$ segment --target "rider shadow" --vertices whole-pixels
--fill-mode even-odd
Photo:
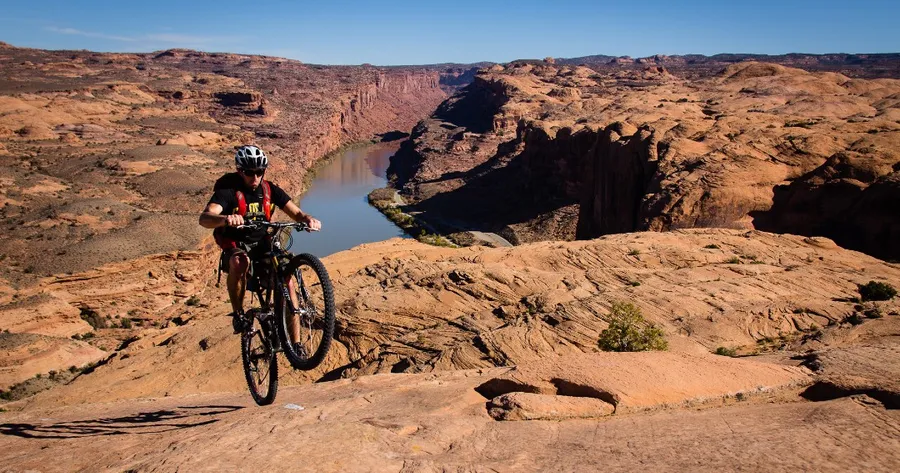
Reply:
[[[244,406],[210,405],[208,406],[194,406],[178,407],[173,410],[162,410],[140,413],[130,416],[116,417],[43,424],[15,423],[0,424],[0,434],[26,438],[49,439],[61,439],[130,434],[152,434],[203,426],[218,422],[218,418],[207,418],[243,409]]]

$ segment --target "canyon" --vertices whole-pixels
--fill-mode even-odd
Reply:
[[[391,164],[394,184],[411,203],[408,209],[446,232],[473,230],[499,233],[513,243],[557,239],[584,239],[612,233],[697,227],[719,227],[753,229],[833,238],[840,245],[888,259],[900,258],[900,219],[890,204],[900,198],[900,110],[897,103],[900,81],[893,79],[857,79],[831,72],[811,72],[783,66],[749,61],[730,65],[707,77],[689,81],[660,66],[615,70],[519,61],[482,70],[471,85],[441,105],[432,117],[418,125]]]
[[[280,58],[174,49],[145,55],[41,50],[0,45],[0,210],[5,239],[0,260],[0,460],[8,470],[145,470],[281,468],[288,463],[302,471],[513,471],[580,470],[601,464],[616,472],[651,466],[679,471],[713,468],[893,471],[897,464],[900,393],[900,302],[893,296],[871,301],[862,290],[870,282],[900,286],[896,252],[900,121],[895,63],[890,55],[767,58],[784,65],[727,57],[578,58],[496,64],[383,67],[311,65]],[[405,202],[397,206],[447,234],[493,232],[516,246],[439,247],[399,238],[362,245],[324,258],[335,286],[337,324],[334,343],[322,365],[307,372],[281,365],[281,387],[275,405],[257,408],[247,392],[225,289],[216,282],[217,247],[196,221],[216,177],[231,170],[234,144],[256,142],[271,155],[271,178],[297,196],[320,164],[342,146],[405,135],[411,131],[388,170]],[[603,351],[599,342],[621,303],[630,302],[667,341],[667,351],[620,353]]]
[[[196,224],[216,177],[233,170],[233,148],[240,143],[257,143],[270,154],[269,177],[295,196],[305,189],[307,172],[339,147],[368,141],[415,124],[465,81],[466,68],[446,65],[422,67],[318,66],[280,58],[170,50],[149,54],[118,54],[81,51],[47,51],[3,45],[0,56],[0,215],[6,239],[0,254],[0,329],[7,355],[0,372],[2,389],[37,375],[94,362],[128,338],[127,330],[110,330],[90,343],[79,341],[82,334],[95,334],[87,316],[103,327],[166,325],[198,284],[205,284],[214,266],[206,260],[214,251],[205,242],[210,233]],[[137,264],[149,259],[179,266],[202,259],[210,270],[192,276],[180,268],[176,286],[166,284],[150,299],[129,298],[130,287],[114,274],[87,277],[90,286],[100,288],[104,277],[127,302],[113,298],[101,303],[96,295],[73,299],[47,289],[42,282],[55,277],[80,279],[111,263]],[[144,274],[161,272],[150,263],[142,268]],[[14,353],[22,353],[30,361],[22,363]]]

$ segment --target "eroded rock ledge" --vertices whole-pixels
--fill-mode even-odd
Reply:
[[[498,66],[482,71],[468,88],[442,105],[432,118],[418,125],[391,166],[394,182],[425,216],[452,229],[461,228],[499,232],[512,241],[587,238],[619,232],[697,227],[753,228],[806,235],[826,235],[841,245],[888,259],[900,258],[900,218],[891,206],[900,196],[900,81],[891,79],[862,80],[831,73],[813,73],[771,64],[748,62],[731,65],[712,78],[683,80],[662,68],[601,74],[586,67],[524,64]]]

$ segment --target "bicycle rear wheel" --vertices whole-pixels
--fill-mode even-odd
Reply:
[[[278,382],[278,368],[276,354],[268,337],[263,327],[259,327],[259,321],[253,318],[251,328],[243,332],[241,336],[243,368],[250,392],[255,402],[261,406],[271,404],[274,400],[277,392]]]
[[[279,315],[278,320],[279,335],[282,339],[284,354],[294,369],[309,370],[321,364],[329,349],[334,333],[335,313],[332,283],[324,266],[318,258],[313,255],[304,253],[293,257],[283,273],[290,275],[290,283],[286,285],[284,280],[279,282],[281,287],[276,304],[276,311]],[[293,338],[292,333],[293,324],[297,325]]]

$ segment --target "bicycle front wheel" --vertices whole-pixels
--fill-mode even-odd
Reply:
[[[243,366],[246,380],[254,401],[261,406],[271,404],[274,400],[277,392],[278,382],[278,369],[276,353],[263,327],[258,326],[258,320],[254,318],[252,328],[243,332],[241,336]]]
[[[294,369],[309,370],[320,365],[328,351],[334,334],[335,314],[333,288],[327,271],[321,261],[313,255],[304,253],[293,257],[281,275],[290,275],[280,282],[281,289],[278,293],[276,304],[279,333],[283,342],[283,352]]]

